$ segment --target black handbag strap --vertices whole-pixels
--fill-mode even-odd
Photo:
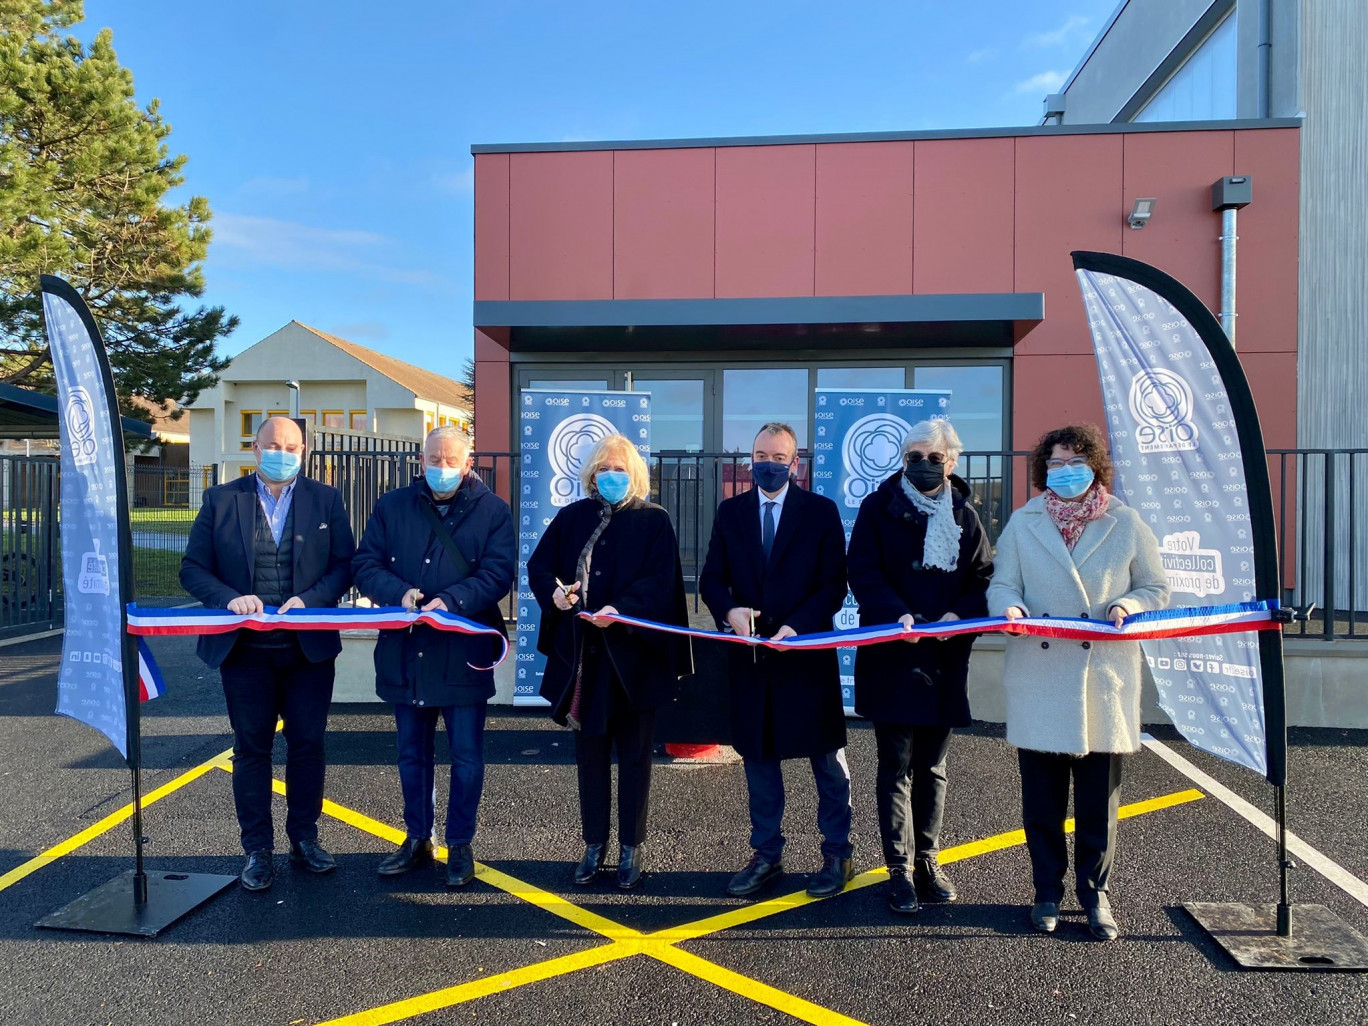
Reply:
[[[431,504],[420,498],[419,503],[421,510],[433,529],[435,536],[455,563],[460,580],[470,576],[471,570],[469,563],[459,549],[450,532]]]

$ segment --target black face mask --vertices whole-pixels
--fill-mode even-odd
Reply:
[[[945,480],[944,465],[933,464],[926,459],[916,463],[909,462],[905,463],[904,473],[911,484],[921,492],[930,492],[936,490]]]

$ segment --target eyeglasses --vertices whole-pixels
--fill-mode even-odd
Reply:
[[[1047,459],[1045,464],[1047,468],[1052,470],[1067,467],[1079,468],[1089,466],[1089,463],[1086,457],[1075,457],[1066,461],[1057,459]]]
[[[924,454],[913,449],[906,454],[906,458],[908,463],[915,465],[920,463],[924,460],[935,466],[942,466],[946,461],[945,453],[933,452],[929,454]]]

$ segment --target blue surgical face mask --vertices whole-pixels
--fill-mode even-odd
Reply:
[[[790,478],[790,465],[769,461],[753,461],[751,465],[751,472],[752,478],[759,488],[767,492],[776,492],[783,488]]]
[[[460,485],[462,473],[459,468],[429,466],[425,467],[425,478],[433,493],[443,495],[454,492]]]
[[[1086,465],[1078,466],[1067,465],[1063,467],[1047,469],[1046,483],[1048,488],[1063,498],[1071,499],[1082,495],[1093,483],[1095,476],[1091,467]]]
[[[299,453],[275,449],[261,450],[258,459],[258,468],[263,476],[274,483],[281,483],[289,481],[299,473],[303,461]]]
[[[607,501],[614,506],[625,499],[630,487],[630,474],[625,471],[599,470],[595,476],[595,481],[598,492]]]

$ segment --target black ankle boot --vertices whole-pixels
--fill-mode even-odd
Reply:
[[[582,858],[575,867],[573,879],[576,886],[587,886],[592,883],[602,868],[605,848],[605,844],[587,844]]]
[[[625,891],[633,889],[638,886],[642,878],[642,858],[644,845],[621,845],[617,874],[617,885],[619,889]]]
[[[381,875],[397,875],[405,873],[421,864],[433,861],[433,845],[429,839],[408,837],[395,852],[383,859],[377,866],[377,872]]]

